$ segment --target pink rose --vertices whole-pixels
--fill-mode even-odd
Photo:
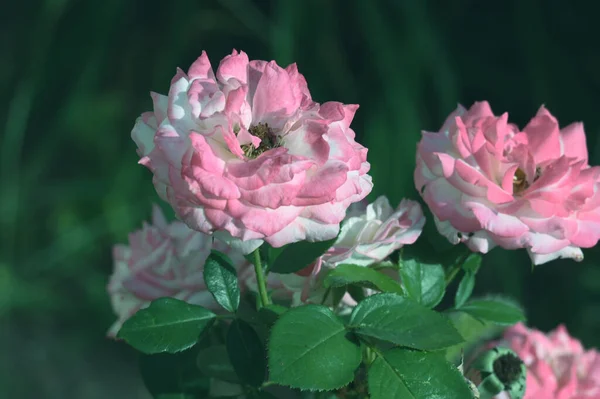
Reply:
[[[461,106],[449,116],[439,133],[424,132],[417,151],[417,167],[414,175],[416,186],[433,212],[438,230],[454,244],[464,242],[471,250],[485,253],[497,245],[509,249],[526,248],[535,264],[541,264],[557,258],[583,259],[581,248],[593,247],[600,237],[600,191],[598,187],[600,168],[589,166],[584,130],[582,123],[574,123],[560,130],[557,120],[543,107],[522,131],[508,121],[507,113],[499,117],[493,114],[487,102],[478,102],[467,111]]]
[[[125,321],[140,309],[147,307],[151,301],[163,297],[172,297],[217,311],[220,307],[206,288],[203,276],[203,266],[212,248],[227,254],[236,266],[243,267],[247,263],[241,253],[233,251],[224,244],[218,241],[213,242],[213,237],[189,229],[184,223],[176,222],[168,224],[159,207],[154,205],[151,225],[145,223],[142,229],[129,234],[129,245],[116,245],[113,250],[114,271],[107,286],[113,308],[119,319],[109,329],[108,335],[114,337]]]
[[[132,137],[137,145],[141,163],[153,171],[155,188],[160,196],[171,204],[180,219],[193,229],[206,233],[217,232],[223,240],[234,242],[248,254],[265,241],[276,247],[301,240],[318,241],[335,237],[349,205],[364,198],[372,188],[365,148],[354,141],[355,134],[350,127],[357,106],[331,102],[320,105],[312,100],[304,78],[293,64],[284,69],[272,61],[250,61],[244,52],[234,52],[221,61],[215,76],[205,51],[192,65],[187,74],[179,69],[172,81],[168,96],[152,93],[155,111],[142,114],[133,128]]]
[[[372,203],[367,206],[363,203],[354,204],[350,209],[346,218],[342,224],[341,231],[335,243],[322,258],[323,262],[330,267],[344,263],[366,266],[382,261],[395,251],[408,244],[414,243],[421,234],[425,221],[421,207],[417,202],[409,200],[402,200],[395,211],[385,196],[380,196]]]
[[[503,345],[510,347],[524,362],[527,368],[527,377],[525,399],[600,399],[600,353],[595,350],[585,351],[580,342],[569,335],[565,327],[561,325],[555,330],[547,335],[539,331],[527,328],[520,323],[505,331]],[[508,398],[505,394],[497,398]]]

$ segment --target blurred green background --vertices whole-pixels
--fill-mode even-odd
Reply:
[[[497,114],[508,110],[512,120],[522,126],[544,103],[563,125],[582,119],[585,123],[592,164],[600,164],[600,90],[599,3],[590,2],[571,3],[555,0],[485,2],[473,0],[431,1],[320,0],[240,1],[61,0],[28,0],[4,4],[0,19],[0,102],[0,235],[0,398],[148,398],[137,375],[134,354],[124,345],[109,341],[103,336],[113,319],[105,288],[111,269],[111,248],[149,217],[151,203],[157,200],[148,170],[138,164],[130,132],[137,115],[151,108],[150,90],[165,93],[177,66],[185,68],[205,49],[214,65],[234,48],[244,50],[254,59],[275,59],[281,66],[296,61],[317,101],[335,100],[361,104],[353,126],[360,141],[368,147],[376,195],[386,193],[395,204],[403,197],[417,198],[412,181],[416,145],[422,129],[437,130],[458,102],[468,106],[475,100],[489,100]],[[525,304],[531,324],[547,331],[562,322],[588,346],[600,346],[600,249],[589,249],[584,262],[556,261],[532,271],[525,252],[495,250],[487,255],[476,291],[508,293]]]

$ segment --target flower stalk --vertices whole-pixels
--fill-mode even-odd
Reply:
[[[264,272],[262,266],[261,258],[260,256],[259,247],[253,251],[254,261],[254,267],[258,289],[261,307],[263,307],[270,304],[270,300],[267,291]]]

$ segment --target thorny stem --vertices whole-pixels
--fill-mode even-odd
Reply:
[[[258,247],[253,253],[254,257],[254,266],[258,288],[261,306],[262,307],[270,304],[270,300],[267,291],[265,280],[264,272],[262,266],[259,249]]]

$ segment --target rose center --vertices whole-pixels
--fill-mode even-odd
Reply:
[[[530,185],[528,181],[526,173],[519,167],[515,172],[513,179],[513,195],[519,195],[529,187]],[[541,171],[540,167],[536,167],[535,174],[533,181],[534,182],[540,177]]]
[[[493,366],[494,373],[498,378],[505,386],[509,386],[518,380],[522,372],[522,360],[516,356],[510,353],[504,355],[499,357],[494,361]]]
[[[250,143],[241,146],[245,156],[251,159],[254,159],[266,151],[280,146],[281,144],[278,136],[272,130],[267,123],[260,123],[249,128],[249,133],[261,139],[259,146],[257,147]]]

